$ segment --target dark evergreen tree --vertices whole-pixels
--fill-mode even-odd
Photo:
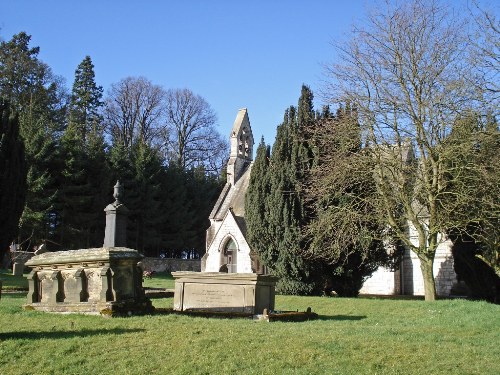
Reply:
[[[205,252],[206,231],[210,225],[208,218],[221,190],[224,185],[214,176],[206,174],[203,165],[186,172],[187,182],[186,187],[189,206],[192,216],[189,230],[192,234],[186,243],[187,247],[188,256],[201,257]]]
[[[357,296],[365,280],[380,266],[391,266],[399,254],[398,247],[394,245],[393,257],[390,256],[382,241],[384,228],[374,218],[376,211],[370,202],[375,193],[373,179],[373,167],[370,161],[370,156],[366,155],[362,147],[361,133],[355,112],[347,102],[346,107],[338,110],[335,117],[328,111],[322,111],[325,115],[318,120],[313,135],[315,139],[318,152],[317,165],[311,170],[306,183],[307,199],[312,203],[311,218],[305,233],[307,243],[306,256],[316,260],[321,265],[324,289],[327,293],[334,291],[341,296]]]
[[[304,219],[304,209],[301,197],[299,181],[301,174],[309,165],[307,146],[307,142],[300,130],[296,108],[292,106],[285,112],[284,121],[278,128],[275,142],[272,149],[269,166],[266,173],[265,145],[261,143],[256,161],[256,168],[252,169],[252,173],[246,206],[246,214],[249,233],[249,238],[251,245],[271,272],[280,278],[277,288],[280,293],[289,294],[311,294],[317,289],[313,280],[312,265],[304,260],[301,256],[301,229]],[[301,121],[306,121],[308,114],[304,113],[305,108],[312,108],[312,102],[310,107],[306,104],[307,100],[304,95],[301,99]],[[306,88],[304,92],[309,93]],[[312,94],[309,98],[312,101]]]
[[[102,104],[102,88],[95,85],[93,66],[88,55],[76,69],[68,117],[68,125],[61,139],[61,150],[63,169],[59,182],[60,190],[58,205],[60,211],[59,236],[59,242],[66,247],[73,248],[94,247],[102,245],[104,230],[104,216],[102,212],[109,198],[109,190],[102,187],[107,187],[111,182],[106,158],[102,119],[99,111]]]
[[[266,251],[268,245],[272,240],[269,229],[268,216],[268,201],[271,193],[270,180],[268,175],[270,162],[270,147],[266,145],[263,136],[256,151],[256,155],[252,167],[248,189],[245,198],[245,220],[247,227],[247,238],[252,247],[258,253],[260,258],[264,264],[274,264],[274,259],[272,252]]]
[[[162,246],[160,229],[167,213],[162,211],[161,196],[164,169],[163,160],[157,151],[144,143],[137,142],[133,147],[128,148],[121,144],[114,145],[110,151],[110,159],[113,181],[120,180],[124,188],[124,196],[122,200],[129,210],[127,233],[127,243],[129,247],[134,248],[148,255],[158,255],[158,251]]]
[[[95,79],[94,66],[90,56],[86,56],[82,62],[78,66],[75,72],[75,79],[73,84],[69,109],[69,116],[68,120],[69,125],[74,127],[80,140],[86,143],[88,134],[92,133],[96,134],[101,132],[103,127],[101,109],[104,103],[102,102],[103,90],[101,86],[97,86]]]
[[[27,189],[26,202],[20,225],[20,236],[21,240],[31,239],[23,242],[25,248],[31,247],[33,243],[52,236],[56,225],[54,207],[54,202],[57,191],[54,178],[59,174],[60,169],[55,156],[57,141],[64,124],[65,102],[65,93],[59,79],[53,76],[49,67],[38,59],[39,47],[30,48],[29,44],[31,37],[23,32],[13,36],[12,40],[0,43],[0,92],[10,100],[13,106],[19,113],[20,133],[25,145],[26,162],[29,167],[27,182]]]
[[[19,221],[24,205],[26,189],[26,175],[27,171],[24,153],[24,146],[19,134],[19,124],[18,117],[11,112],[8,104],[5,100],[0,100],[0,261],[2,261],[10,243],[14,240],[18,233],[18,228]]]
[[[193,211],[190,199],[191,194],[188,190],[187,185],[187,173],[176,165],[172,164],[164,168],[164,171],[161,176],[161,206],[160,208],[165,214],[160,226],[161,240],[161,247],[159,251],[164,253],[167,257],[181,257],[182,251],[189,248],[191,239],[196,236],[191,224],[193,221],[193,216],[197,213]],[[197,233],[204,232],[199,228]],[[203,219],[208,219],[208,216]]]

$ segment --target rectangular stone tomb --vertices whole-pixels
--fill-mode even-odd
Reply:
[[[251,273],[220,273],[198,272],[173,272],[172,274],[175,280],[174,310],[181,311],[230,312],[254,314],[261,314],[264,309],[274,310],[276,277],[269,275],[259,275]]]
[[[130,314],[150,311],[151,303],[145,296],[142,284],[142,270],[137,263],[144,257],[137,250],[120,247],[104,247],[99,248],[50,252],[35,256],[25,264],[33,269],[28,278],[29,285],[28,304],[24,307],[43,311],[56,312],[98,314]]]

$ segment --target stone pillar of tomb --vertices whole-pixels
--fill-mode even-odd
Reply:
[[[108,205],[104,210],[106,213],[106,223],[104,243],[103,247],[126,247],[126,237],[127,217],[129,210],[119,201],[122,196],[122,186],[118,180],[114,188],[114,192],[113,196],[116,201]]]

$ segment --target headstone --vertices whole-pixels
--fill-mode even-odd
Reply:
[[[23,276],[24,272],[25,263],[14,262],[13,267],[13,275],[16,276]]]

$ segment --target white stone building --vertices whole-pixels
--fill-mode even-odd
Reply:
[[[206,242],[206,254],[202,257],[201,272],[212,272],[263,273],[264,269],[255,253],[251,249],[246,240],[245,207],[245,195],[248,187],[252,165],[252,160],[254,140],[247,111],[246,109],[240,109],[237,115],[230,136],[230,157],[227,168],[227,181],[209,217],[211,225],[207,231]],[[396,295],[400,294],[413,295],[424,295],[423,281],[419,260],[413,252],[406,250],[398,271],[380,268],[365,282],[361,290],[362,294]],[[437,295],[448,296],[457,284],[456,275],[453,268],[453,258],[451,252],[451,241],[443,239],[437,250],[434,265]],[[411,241],[418,244],[418,237],[415,232]]]
[[[244,218],[245,210],[245,194],[247,190],[251,171],[254,140],[246,107],[239,110],[230,135],[230,156],[227,168],[227,181],[209,217],[211,225],[207,231],[206,242],[206,253],[202,259],[202,272],[217,272],[222,271],[244,273],[260,272],[261,268],[256,256],[251,250],[246,240],[246,226]]]
[[[422,273],[420,269],[420,261],[417,256],[413,251],[406,249],[403,255],[399,269],[395,271],[380,267],[370,278],[366,280],[360,292],[362,294],[397,295],[414,295],[423,296],[425,293]],[[442,237],[440,243],[436,251],[433,269],[436,285],[436,292],[438,296],[449,296],[460,292],[463,287],[458,280],[453,265],[453,257],[451,251],[452,244],[450,240]],[[410,227],[410,239],[414,245],[418,245],[418,236],[414,228]]]

